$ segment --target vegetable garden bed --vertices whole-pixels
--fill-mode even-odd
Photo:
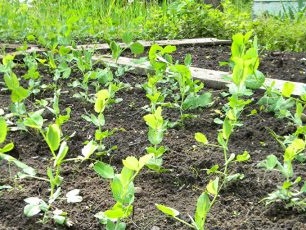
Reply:
[[[181,211],[180,217],[191,224],[188,215],[193,216],[197,200],[212,178],[206,171],[218,163],[222,169],[224,162],[224,154],[219,147],[202,145],[196,142],[194,133],[203,132],[211,144],[217,144],[217,137],[222,125],[214,122],[216,118],[225,119],[224,106],[227,102],[227,97],[220,95],[226,91],[209,88],[202,89],[212,94],[212,101],[208,106],[191,110],[188,118],[165,130],[162,143],[167,149],[163,156],[162,172],[157,172],[144,168],[135,179],[135,198],[132,214],[125,220],[128,229],[187,229],[188,227],[163,214],[155,208],[155,204],[163,204]],[[295,124],[289,119],[277,119],[273,113],[263,111],[257,103],[264,92],[256,92],[249,98],[253,101],[245,107],[239,119],[243,125],[236,127],[229,140],[228,153],[238,155],[247,151],[251,157],[245,162],[234,162],[229,169],[230,173],[244,173],[244,177],[225,186],[220,192],[217,201],[208,215],[206,229],[306,229],[306,215],[295,208],[284,208],[284,202],[276,202],[266,207],[262,199],[275,190],[277,185],[282,185],[283,176],[277,171],[266,171],[257,165],[273,153],[281,162],[284,151],[272,135],[271,131],[280,136],[292,135],[296,130]],[[93,165],[96,160],[100,160],[112,166],[118,174],[122,168],[122,161],[131,155],[138,159],[146,154],[146,148],[151,145],[148,136],[148,127],[143,117],[149,113],[146,109],[150,103],[141,85],[147,81],[147,77],[126,73],[116,78],[126,86],[116,92],[114,99],[120,100],[104,109],[105,123],[103,130],[117,130],[103,141],[106,153],[101,156],[94,155],[83,161],[69,161],[62,164],[61,175],[64,179],[61,185],[62,193],[53,206],[68,213],[68,218],[74,224],[68,229],[104,229],[95,216],[98,212],[110,209],[115,203],[110,187],[110,181],[98,176]],[[73,69],[71,75],[65,79],[61,77],[54,81],[55,69],[39,65],[41,81],[36,94],[31,95],[24,103],[29,113],[43,108],[44,128],[54,122],[54,113],[45,106],[52,108],[54,93],[58,89],[59,110],[61,114],[66,114],[66,107],[71,109],[70,117],[62,126],[62,137],[69,147],[66,159],[74,159],[80,157],[86,142],[94,138],[96,126],[83,117],[87,114],[97,114],[94,100],[97,86],[88,84],[87,98],[79,94],[85,90],[77,87],[76,80],[83,79],[82,71]],[[50,193],[49,182],[30,178],[20,180],[13,177],[17,172],[17,168],[1,160],[0,172],[1,176],[0,185],[10,185],[12,189],[2,190],[0,194],[0,229],[55,229],[65,229],[69,227],[54,224],[51,219],[43,224],[39,222],[44,217],[41,213],[31,218],[24,216],[25,198],[38,197],[47,201]],[[36,177],[46,177],[47,168],[53,165],[52,155],[48,146],[38,131],[28,127],[28,131],[20,130],[13,131],[16,126],[17,117],[8,117],[10,130],[5,143],[12,141],[15,147],[8,153],[37,171]],[[271,53],[267,52],[262,54],[260,69],[266,74],[274,78],[305,82],[306,57],[305,53]],[[178,47],[178,51],[172,58],[182,60],[186,53],[191,52],[194,66],[212,69],[228,71],[228,67],[219,68],[219,61],[228,61],[230,54],[229,47],[215,46],[209,47],[196,45],[189,47]],[[0,96],[2,113],[6,115],[10,113],[11,97],[10,90],[1,90]],[[177,108],[163,107],[163,120],[179,121],[181,115]],[[67,199],[61,199],[69,191],[79,188],[82,201],[77,203],[67,203]],[[294,165],[294,173],[305,179],[304,163]],[[14,71],[20,78],[28,69],[22,65],[14,67]],[[28,81],[23,79],[20,84],[27,87]],[[104,68],[98,63],[93,69]],[[99,84],[98,89],[106,88]]]

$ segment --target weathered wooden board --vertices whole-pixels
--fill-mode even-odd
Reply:
[[[228,72],[218,71],[193,67],[190,67],[191,72],[193,77],[200,80],[204,82],[206,86],[213,88],[220,89],[224,88],[230,82],[224,79],[224,76],[230,75]],[[139,63],[139,60],[130,58],[120,57],[116,63],[111,57],[103,56],[97,56],[92,57],[94,61],[100,61],[108,65],[115,67],[119,65],[124,66],[130,67],[129,71],[134,73],[141,74],[145,75],[152,70],[148,62]],[[275,83],[274,87],[280,90],[283,88],[284,83],[289,81],[280,80],[278,79],[266,78],[265,85],[270,86],[272,82],[276,82]],[[293,95],[300,95],[305,93],[306,84],[297,82],[292,82],[295,86],[294,90]]]

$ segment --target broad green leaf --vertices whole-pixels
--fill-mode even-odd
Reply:
[[[160,204],[155,204],[156,208],[165,214],[170,216],[175,217],[179,215],[180,214],[179,211],[176,210],[176,209]]]
[[[207,192],[212,195],[215,196],[218,194],[219,181],[219,177],[216,178],[216,179],[212,181],[211,179],[210,181],[206,187]]]
[[[21,86],[18,87],[13,90],[12,91],[11,98],[12,102],[20,102],[24,100],[24,99],[28,97],[29,93],[29,90],[26,89]]]
[[[292,161],[298,153],[305,149],[305,144],[304,140],[297,138],[298,139],[294,139],[290,145],[286,148],[284,156],[284,160],[287,161]]]
[[[212,102],[211,93],[204,93],[200,95],[197,95],[189,94],[184,101],[182,105],[185,110],[191,109],[195,109],[201,107],[205,107],[209,105]]]
[[[106,101],[110,96],[109,91],[107,89],[103,89],[99,91],[96,94],[96,99],[94,107],[95,112],[100,113],[104,111],[106,105]]]
[[[106,179],[110,179],[114,178],[115,175],[113,167],[108,164],[104,163],[100,161],[99,161],[95,163],[93,168],[96,172],[97,173],[102,177]]]
[[[194,217],[195,218],[195,222],[197,226],[198,229],[204,229],[205,221],[206,221],[206,217],[210,209],[210,204],[211,202],[207,193],[205,192],[201,194],[197,201],[196,209]]]
[[[171,45],[167,45],[167,46],[163,48],[162,53],[165,54],[170,54],[174,52],[175,50],[176,52],[176,46]]]
[[[133,34],[130,32],[125,32],[122,36],[122,40],[125,44],[129,45],[128,44],[132,43],[133,39]]]
[[[13,91],[14,90],[18,88],[20,86],[19,81],[15,73],[11,73],[9,74],[5,74],[3,78],[4,78],[4,81],[8,89]]]
[[[6,140],[7,132],[8,128],[7,130],[7,125],[5,119],[2,117],[0,117],[0,144],[4,142]]]
[[[149,128],[148,135],[148,139],[152,145],[157,145],[161,143],[163,139],[163,136],[164,134],[162,129],[154,129],[150,127]]]
[[[202,133],[198,132],[196,134],[195,132],[195,137],[196,141],[201,143],[205,145],[205,144],[209,144],[208,143],[207,137]]]
[[[114,41],[111,41],[110,46],[112,53],[112,57],[117,60],[119,57],[121,53],[121,48],[119,44]]]
[[[66,156],[69,149],[69,148],[66,141],[63,141],[60,146],[58,153],[56,156],[56,158],[54,162],[54,166],[59,166],[61,165],[63,160]]]
[[[141,43],[137,42],[135,42],[131,44],[130,47],[132,53],[136,55],[142,54],[144,51],[144,47]]]
[[[249,75],[246,80],[245,84],[247,85],[245,86],[251,89],[258,89],[263,85],[265,81],[265,77],[263,73],[258,70],[256,70],[255,74]]]
[[[152,158],[148,161],[146,165],[148,168],[157,172],[161,172],[161,167],[163,162],[162,158],[154,158],[156,157]]]
[[[55,124],[51,124],[53,125],[49,125],[49,126],[46,133],[46,140],[49,147],[52,151],[56,151],[59,147],[60,145],[60,141],[61,131],[59,125]]]
[[[281,92],[284,97],[290,97],[294,90],[295,86],[295,84],[291,82],[285,82],[282,89],[282,92]]]
[[[126,191],[123,186],[119,177],[117,176],[115,176],[111,182],[111,191],[112,189],[113,198],[118,202],[122,203],[124,202],[124,198],[123,196],[125,195],[125,191]]]
[[[40,130],[42,129],[43,123],[44,121],[42,116],[41,115],[43,111],[44,110],[39,110],[35,112],[30,114],[29,117],[28,117],[24,120],[23,124],[26,126]]]
[[[276,156],[272,154],[268,156],[267,156],[265,160],[261,161],[258,165],[259,167],[263,167],[267,169],[268,170],[272,170],[276,167],[279,162]]]
[[[140,170],[139,169],[139,164],[138,160],[134,157],[132,156],[127,157],[125,160],[122,161],[124,166],[129,169],[136,171]]]
[[[233,128],[231,123],[229,119],[225,119],[223,123],[222,131],[223,137],[226,140],[228,140],[232,132],[232,130]]]
[[[250,155],[249,155],[248,151],[244,151],[242,154],[238,154],[236,157],[236,161],[238,162],[242,162],[246,161],[250,159]]]

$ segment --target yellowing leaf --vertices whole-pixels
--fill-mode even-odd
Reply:
[[[290,97],[294,90],[295,86],[295,84],[290,82],[285,82],[282,89],[282,95],[285,97]]]
[[[203,133],[197,132],[196,134],[195,132],[195,137],[196,141],[201,143],[205,145],[206,144],[208,144],[208,141],[206,137]]]
[[[7,132],[7,125],[5,119],[1,117],[0,120],[0,144],[4,142],[6,140]]]
[[[124,161],[123,159],[123,164],[126,168],[136,171],[140,170],[139,169],[139,164],[138,160],[134,157],[132,156],[127,157]]]
[[[104,111],[106,104],[106,100],[110,97],[109,92],[107,89],[103,89],[99,91],[96,95],[96,99],[94,107],[95,112],[100,113]]]
[[[153,154],[147,154],[139,158],[139,169],[141,169],[153,156]]]
[[[206,187],[207,192],[212,195],[215,196],[218,194],[218,189],[219,177],[218,177],[214,180],[209,182],[209,183]]]

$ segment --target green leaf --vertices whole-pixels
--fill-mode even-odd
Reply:
[[[236,161],[239,162],[244,162],[250,159],[250,155],[249,155],[248,151],[244,151],[242,154],[238,154],[236,157]]]
[[[119,57],[121,53],[121,48],[119,44],[114,41],[111,41],[110,46],[112,53],[112,57],[117,60]]]
[[[99,91],[96,94],[96,99],[94,107],[95,112],[100,113],[104,111],[106,105],[106,101],[110,96],[109,91],[107,89],[103,89]]]
[[[126,190],[124,190],[124,186],[123,186],[119,177],[117,176],[115,176],[111,182],[111,188],[113,196],[114,199],[118,202],[124,203],[123,202],[124,197],[121,196],[123,196]]]
[[[12,91],[11,98],[12,102],[20,102],[24,100],[24,99],[28,97],[29,93],[29,90],[26,89],[21,86],[18,87],[13,90]]]
[[[256,70],[255,74],[249,75],[247,78],[245,83],[247,88],[254,89],[258,89],[263,85],[265,81],[265,77],[263,73],[261,71],[257,70]]]
[[[195,109],[201,107],[205,107],[209,105],[212,102],[211,93],[204,93],[200,95],[189,94],[184,101],[182,105],[183,109],[186,110],[191,109]]]
[[[207,171],[208,176],[209,174],[214,173],[219,169],[219,165],[217,164],[215,165],[214,165],[209,169]]]
[[[147,154],[139,158],[139,170],[153,158],[153,154]]]
[[[128,44],[132,43],[133,39],[133,34],[129,32],[125,32],[122,36],[122,40],[125,44],[130,45]]]
[[[290,97],[294,90],[295,86],[295,84],[291,82],[285,82],[282,89],[282,92],[281,92],[284,97]]]
[[[64,142],[62,142],[57,155],[56,154],[56,158],[54,162],[54,166],[59,166],[61,165],[63,160],[67,154],[67,153],[69,149],[68,145],[67,144],[65,140]]]
[[[122,161],[124,166],[129,169],[136,171],[140,170],[139,169],[139,163],[137,159],[133,156],[130,156],[128,157],[124,160]]]
[[[35,112],[30,114],[29,117],[26,118],[23,123],[24,125],[32,128],[37,128],[35,129],[41,130],[43,125],[43,123],[44,121],[42,116],[41,115],[43,111],[44,110],[37,110],[39,111],[35,111]]]
[[[0,144],[4,142],[6,140],[7,132],[8,128],[7,130],[7,125],[5,119],[2,117],[0,117]]]
[[[219,177],[216,178],[216,179],[212,181],[210,179],[210,181],[206,187],[207,192],[212,195],[215,196],[218,194],[219,181]]]
[[[265,160],[261,161],[258,165],[259,167],[263,167],[267,169],[268,170],[273,170],[279,163],[279,162],[276,156],[272,154],[268,156],[267,156]]]
[[[141,43],[137,42],[135,42],[131,44],[130,47],[131,52],[136,55],[142,54],[144,51],[144,47]]]
[[[19,81],[15,73],[11,73],[9,74],[5,74],[4,77],[4,81],[8,89],[13,90],[17,89],[20,86]]]
[[[209,195],[205,192],[201,194],[197,201],[196,209],[194,217],[195,218],[195,222],[197,226],[197,229],[204,229],[204,227],[207,215],[210,209],[210,206],[211,202],[209,198]]]
[[[49,125],[49,126],[46,133],[46,140],[49,147],[52,151],[56,151],[59,147],[60,145],[60,141],[61,131],[59,125],[55,124],[51,124],[53,125]]]
[[[108,164],[104,163],[100,161],[99,161],[95,163],[93,168],[95,171],[97,173],[102,177],[106,179],[110,179],[114,178],[115,175],[113,167]]]
[[[195,137],[196,141],[201,143],[205,145],[209,143],[208,142],[207,138],[203,133],[197,132],[196,134],[195,132]]]
[[[184,59],[184,63],[186,66],[190,66],[192,61],[192,58],[191,54],[188,53],[185,57]]]
[[[179,215],[180,214],[178,210],[177,212],[177,210],[167,206],[160,204],[155,204],[156,208],[165,214],[170,216],[175,217]]]
[[[223,138],[226,140],[228,140],[232,132],[232,130],[233,128],[230,120],[226,118],[223,123],[222,130]]]
[[[163,54],[170,54],[174,52],[175,50],[176,52],[176,46],[171,45],[167,45],[167,46],[163,48],[162,53]]]

